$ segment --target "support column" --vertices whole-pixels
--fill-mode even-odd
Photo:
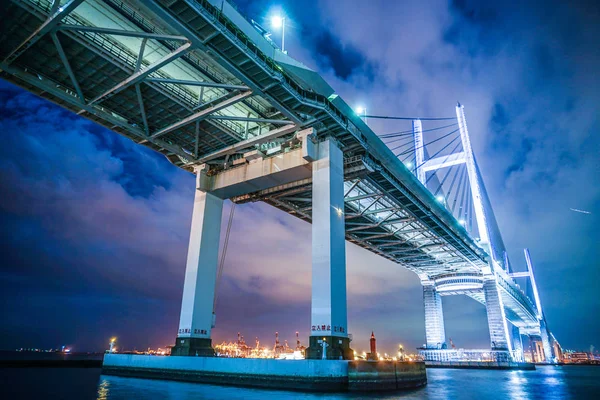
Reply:
[[[553,363],[553,358],[552,345],[550,340],[550,336],[544,318],[540,322],[541,339],[544,352],[544,362],[549,363]]]
[[[312,291],[311,314],[311,334],[307,351],[307,359],[322,359],[322,351],[326,347],[326,359],[353,359],[353,353],[350,348],[347,330],[346,270],[345,247],[344,186],[343,153],[332,139],[328,139],[318,144],[318,159],[312,165]],[[323,341],[327,341],[327,346],[323,346]]]
[[[218,256],[223,200],[207,192],[196,190],[195,195],[183,293],[179,328],[175,346],[172,350],[171,356],[214,356],[211,340],[211,330],[213,323],[213,304],[218,265]]]
[[[509,338],[508,328],[503,305],[501,293],[496,281],[496,278],[492,275],[484,278],[483,288],[484,292],[490,337],[492,350],[501,350],[512,351],[512,347]]]
[[[423,294],[425,309],[426,344],[426,349],[439,349],[446,348],[445,337],[445,332],[441,297],[435,288],[435,284],[423,284]]]
[[[524,355],[522,339],[519,327],[512,325],[512,336],[513,350],[515,354],[515,361],[522,362],[524,362]]]

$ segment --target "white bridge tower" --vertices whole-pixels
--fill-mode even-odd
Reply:
[[[472,147],[465,117],[464,107],[459,102],[456,107],[456,115],[462,150],[451,154],[427,159],[423,135],[422,120],[413,120],[413,128],[415,159],[415,176],[427,188],[428,175],[442,169],[464,164],[466,169],[466,174],[477,231],[471,233],[479,246],[489,254],[488,267],[483,269],[482,275],[474,277],[481,282],[478,295],[469,294],[474,298],[478,297],[486,306],[491,346],[492,350],[509,353],[508,359],[514,361],[523,361],[523,348],[521,340],[521,332],[519,326],[511,324],[507,318],[505,307],[505,292],[501,287],[502,281],[513,277],[504,245],[476,160]],[[443,281],[437,282],[438,278],[422,276],[425,310],[426,334],[426,349],[446,349],[446,343],[441,294],[437,286]],[[541,309],[530,258],[527,252],[528,276],[531,280],[535,296],[535,303],[539,320],[539,330],[547,360],[551,357],[551,345]],[[452,294],[457,294],[455,290]]]

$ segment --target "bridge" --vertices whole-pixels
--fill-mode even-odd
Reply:
[[[236,203],[260,200],[312,224],[312,295],[309,358],[322,358],[323,340],[328,342],[327,358],[353,359],[347,327],[345,240],[349,241],[416,273],[423,284],[427,357],[437,358],[447,350],[441,296],[465,294],[486,306],[492,351],[505,360],[523,361],[522,334],[541,338],[545,360],[552,361],[552,341],[544,317],[528,252],[526,273],[512,270],[471,145],[463,105],[456,106],[457,144],[453,153],[429,157],[430,145],[425,143],[423,125],[428,120],[415,119],[409,135],[411,163],[405,163],[321,77],[283,51],[225,0],[22,0],[2,3],[0,34],[0,68],[2,78],[166,156],[171,163],[196,175],[196,188],[179,329],[173,355],[212,355],[211,330],[214,325],[213,302],[218,273],[218,254],[223,202],[226,198]],[[515,280],[528,278],[535,294],[532,301]],[[445,185],[449,172],[441,178],[442,171],[454,171],[452,186]],[[459,196],[459,212],[454,211]],[[437,182],[436,194],[430,189]]]

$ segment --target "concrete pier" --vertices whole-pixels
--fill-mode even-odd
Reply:
[[[170,357],[117,354],[107,354],[104,359],[103,374],[131,377],[185,381],[212,384],[294,390],[333,392],[356,391],[389,391],[421,387],[427,383],[425,365],[421,362],[379,362],[332,360],[289,360],[204,357]]]
[[[501,293],[496,280],[493,276],[485,276],[484,278],[483,289],[485,298],[488,323],[491,345],[491,350],[505,350],[512,351],[512,345],[510,341],[508,330],[507,320],[505,315],[504,306]]]
[[[445,343],[445,331],[441,296],[436,290],[435,286],[430,283],[423,283],[423,293],[425,313],[426,341],[427,348],[436,349],[440,349],[444,347]]]
[[[311,332],[306,358],[313,359],[349,360],[354,358],[350,345],[347,328],[346,266],[345,247],[344,186],[343,154],[333,139],[326,139],[318,144],[318,160],[313,162],[312,201],[312,275]]]
[[[209,193],[196,190],[189,243],[179,328],[175,345],[172,350],[172,356],[214,356],[211,340],[211,330],[213,323],[213,304],[218,265],[218,256],[223,200]],[[196,170],[198,177],[202,174],[202,170]]]

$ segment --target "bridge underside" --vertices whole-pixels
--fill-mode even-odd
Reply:
[[[268,45],[274,58],[264,56],[265,44],[255,45],[257,32],[245,21],[230,21],[236,14],[217,9],[211,1],[73,1],[60,3],[66,16],[57,17],[51,0],[28,0],[3,3],[4,24],[0,27],[0,76],[137,142],[164,154],[174,165],[192,171],[195,164],[210,163],[213,173],[233,167],[245,151],[258,149],[271,156],[284,151],[280,145],[290,141],[299,129],[314,127],[322,137],[333,137],[341,148],[347,165],[359,159],[368,169],[347,178],[346,227],[348,240],[415,271],[423,278],[450,273],[475,272],[486,264],[486,256],[454,218],[412,175],[317,74]],[[261,200],[310,222],[310,204],[293,198],[311,198],[309,180],[275,192],[250,194],[253,200]]]
[[[362,156],[345,158],[345,206],[344,213],[347,240],[405,267],[422,276],[431,277],[452,273],[477,273],[485,263],[473,253],[465,250],[459,242],[432,218],[431,213],[422,209],[386,180],[381,173],[373,171]],[[310,223],[312,215],[312,178],[302,180],[233,198],[235,202],[262,201]]]

